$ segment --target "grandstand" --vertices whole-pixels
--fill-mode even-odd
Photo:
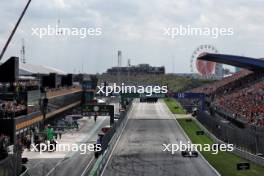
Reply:
[[[260,70],[258,64],[258,68],[254,69],[255,67],[253,64],[252,69],[247,66],[248,70],[245,69],[221,80],[214,83],[193,89],[192,92],[201,93],[205,93],[211,105],[222,108],[228,112],[231,113],[233,118],[237,119],[249,124],[261,126],[264,126],[264,102],[263,98],[264,92],[264,73]],[[230,56],[226,56],[228,62],[230,62]],[[264,63],[263,59],[259,61]],[[248,63],[252,60],[248,59]],[[219,61],[216,58],[215,61]],[[243,61],[241,65],[243,67]]]
[[[206,97],[205,101],[206,105],[206,111],[198,113],[197,119],[201,122],[218,137],[224,141],[236,144],[238,147],[242,147],[254,153],[263,153],[264,151],[263,135],[264,129],[264,60],[244,57],[216,54],[206,54],[198,58],[199,59],[223,63],[243,68],[238,72],[219,81],[212,83],[190,90],[190,92],[199,93],[204,93]]]
[[[15,144],[24,136],[30,132],[30,129],[36,128],[40,129],[46,118],[50,119],[63,112],[67,109],[69,109],[79,105],[82,100],[82,88],[79,82],[73,84],[73,75],[69,74],[57,69],[49,67],[36,65],[19,63],[17,57],[12,57],[4,63],[0,65],[0,72],[4,74],[0,74],[0,126],[1,128],[0,133],[9,137],[11,144]],[[47,107],[45,111],[45,119],[43,116],[42,101],[45,97],[48,100]]]
[[[83,100],[83,91],[82,84],[89,75],[78,74],[80,75],[67,74],[61,70],[50,67],[30,64],[19,63],[17,57],[12,57],[0,65],[0,163],[1,169],[11,173],[15,172],[13,166],[16,161],[19,161],[16,173],[20,173],[21,169],[21,153],[22,149],[30,145],[32,137],[35,133],[42,132],[46,123],[54,121],[64,113],[80,105]],[[12,157],[8,152],[10,148],[18,149],[17,156]],[[95,92],[91,90],[91,94]]]

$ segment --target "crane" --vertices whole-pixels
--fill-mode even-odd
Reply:
[[[7,48],[15,33],[17,29],[17,28],[19,25],[25,13],[28,8],[29,4],[30,6],[31,0],[28,0],[28,1],[19,18],[11,33],[11,34],[8,39],[4,46],[4,47],[1,52],[0,56],[0,60],[1,60]]]

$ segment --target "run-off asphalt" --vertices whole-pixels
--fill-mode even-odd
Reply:
[[[186,158],[182,157],[180,151],[177,152],[173,155],[168,152],[164,152],[162,144],[172,144],[181,142],[188,143],[180,128],[168,110],[164,102],[153,103],[142,103],[136,102],[129,116],[127,124],[121,137],[103,173],[104,176],[213,176],[217,174],[212,169],[200,156],[197,158]]]

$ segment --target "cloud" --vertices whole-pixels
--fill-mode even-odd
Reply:
[[[264,6],[263,2],[256,0],[249,1],[243,0],[222,1],[216,0],[179,0],[175,1],[167,0],[110,0],[106,1],[102,0],[46,0],[48,1],[33,0],[8,49],[5,58],[14,55],[19,55],[19,51],[21,47],[21,39],[24,38],[26,45],[26,56],[29,62],[54,66],[66,71],[73,72],[73,70],[83,70],[90,73],[103,72],[109,67],[116,65],[117,59],[117,50],[121,49],[123,52],[123,64],[127,58],[131,58],[133,64],[144,62],[148,62],[154,65],[165,65],[168,71],[171,72],[171,55],[175,55],[175,70],[178,72],[189,72],[190,55],[195,48],[201,44],[212,44],[216,46],[220,52],[236,54],[242,54],[254,57],[263,57],[262,47],[264,43],[263,28],[264,24],[263,20],[264,16],[263,12]],[[60,25],[67,27],[102,27],[102,36],[95,38],[88,38],[84,39],[70,38],[66,39],[58,38],[39,39],[31,35],[31,28],[57,24],[60,18]],[[163,28],[176,26],[179,25],[189,25],[195,27],[233,27],[235,32],[234,36],[215,39],[208,37],[184,37],[172,39],[163,35]],[[26,2],[20,0],[0,1],[0,17],[1,21],[0,34],[0,46],[2,47],[7,39]]]

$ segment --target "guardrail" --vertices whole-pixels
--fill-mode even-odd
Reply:
[[[29,168],[25,168],[27,167],[23,165],[22,170],[25,170],[18,176],[30,176],[28,169]]]
[[[254,163],[259,165],[264,166],[264,158],[261,157],[240,149],[236,147],[235,147],[233,151],[232,152],[237,155],[243,158],[253,162]],[[215,142],[213,143],[220,144],[226,144],[225,142],[219,139],[203,126],[196,118],[192,118],[201,129]]]
[[[89,174],[89,176],[100,176],[103,171],[106,165],[111,153],[112,152],[115,145],[118,139],[122,133],[123,130],[125,126],[127,121],[128,115],[130,113],[132,104],[134,102],[131,102],[128,106],[128,111],[125,112],[124,117],[119,125],[120,126],[117,126],[115,130],[116,130],[114,134],[109,143],[107,148],[102,155],[100,155]]]
[[[20,160],[21,162],[20,152],[18,152],[15,150],[9,153],[14,153],[12,154],[7,154],[9,155],[5,158],[0,160],[0,176],[4,176],[17,175],[20,173],[21,173],[22,168],[21,164]]]

